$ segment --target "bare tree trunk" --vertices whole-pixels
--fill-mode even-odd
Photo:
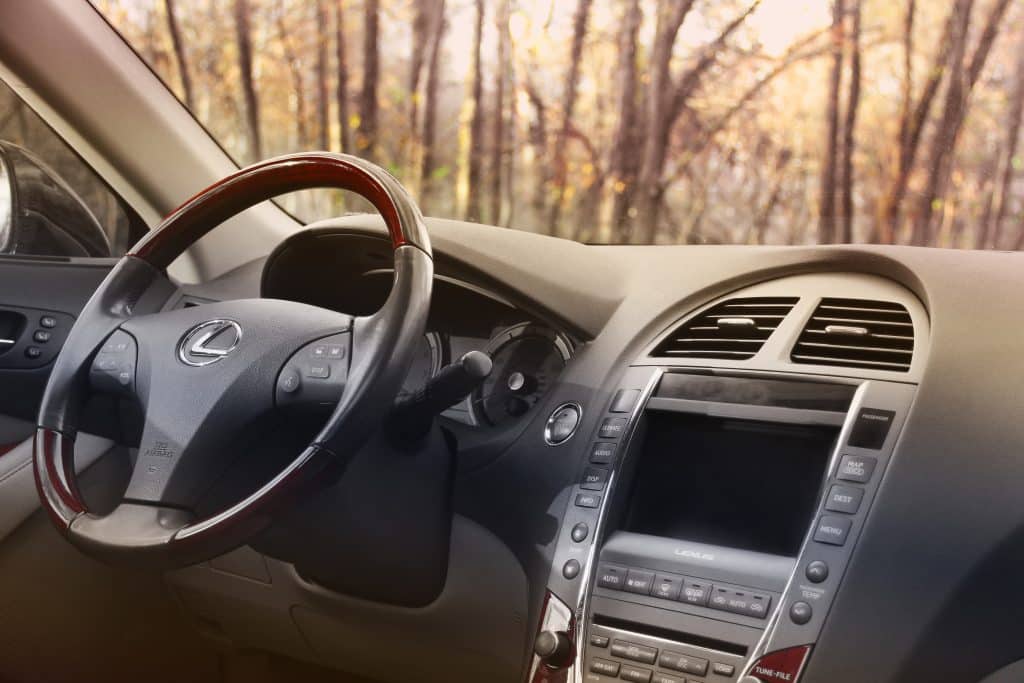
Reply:
[[[375,161],[377,149],[378,117],[379,50],[378,43],[380,9],[378,0],[364,0],[363,55],[363,78],[359,101],[359,124],[357,130],[357,150],[369,159]]]
[[[351,150],[351,145],[349,125],[348,78],[347,53],[344,25],[344,0],[337,0],[335,7],[335,39],[337,70],[336,95],[340,151],[348,154]]]
[[[329,29],[327,8],[324,0],[317,0],[316,5],[317,28],[316,32],[317,40],[317,54],[316,67],[317,89],[318,139],[318,145],[321,150],[329,150],[330,146],[329,123],[328,65]]]
[[[247,0],[235,0],[235,24],[238,47],[240,72],[245,103],[248,138],[248,148],[250,161],[254,162],[262,159],[262,150],[260,128],[259,103],[253,79],[253,67],[249,5]]]
[[[945,23],[942,35],[922,92],[915,106],[908,110],[908,116],[901,126],[897,171],[890,187],[884,196],[879,213],[879,223],[876,237],[880,243],[893,243],[900,226],[901,209],[920,145],[921,135],[940,85],[949,65],[953,32],[962,0],[957,0]],[[908,17],[905,23],[905,31],[913,31],[913,6],[908,8]],[[905,45],[909,45],[913,38],[907,34],[904,39]],[[909,92],[910,85],[905,83],[905,91]]]
[[[177,20],[174,0],[165,0],[165,6],[168,28],[171,38],[183,91],[184,101],[189,110],[192,111],[194,107],[193,91],[187,56]]]
[[[478,222],[481,220],[482,207],[481,202],[481,180],[483,160],[483,127],[484,121],[483,112],[481,48],[484,19],[484,0],[476,0],[476,21],[474,29],[472,61],[472,113],[470,122],[467,172],[467,199],[465,215],[466,220]]]
[[[285,22],[286,6],[282,0],[276,22],[284,58],[290,72],[296,104],[295,118],[296,130],[296,147],[305,148],[309,142],[307,104],[304,74],[301,63],[293,47],[288,27]]]
[[[609,166],[609,173],[612,185],[613,200],[611,222],[614,241],[621,241],[627,218],[633,202],[637,172],[640,164],[640,136],[637,105],[637,69],[638,35],[643,16],[639,0],[629,0],[625,10],[618,42],[617,82],[618,86],[618,121]]]
[[[527,96],[534,111],[533,121],[530,126],[529,133],[531,145],[534,151],[534,169],[535,183],[531,201],[538,221],[543,213],[549,176],[549,167],[546,163],[547,144],[548,140],[547,125],[547,105],[528,75],[524,86]]]
[[[579,71],[586,31],[593,0],[578,0],[573,23],[573,34],[570,51],[570,60],[563,93],[562,114],[562,124],[555,140],[554,151],[554,196],[550,210],[548,225],[549,234],[558,235],[567,178],[567,149],[577,97],[579,81]]]
[[[913,102],[913,83],[914,79],[913,70],[914,30],[916,11],[916,0],[908,0],[903,25],[903,61],[904,77],[902,87],[902,99],[900,117],[900,149],[902,150],[906,143],[909,130],[910,118]]]
[[[435,3],[431,0],[415,0],[415,13],[412,28],[412,43],[407,80],[407,91],[409,99],[409,126],[410,136],[415,138],[415,133],[418,129],[419,86],[423,70],[429,37],[432,11]]]
[[[836,195],[838,172],[838,145],[840,129],[840,94],[842,78],[844,31],[843,20],[845,9],[843,0],[833,0],[832,39],[832,65],[830,73],[826,120],[826,131],[825,148],[821,181],[819,209],[818,243],[826,244],[835,242]]]
[[[489,221],[498,226],[501,222],[503,200],[502,183],[505,156],[507,152],[505,145],[505,126],[506,112],[505,91],[508,74],[509,6],[510,0],[499,0],[495,22],[498,35],[494,106],[492,122],[492,155],[490,167],[490,202]]]
[[[437,166],[437,132],[437,109],[441,76],[440,69],[443,37],[447,24],[445,17],[445,0],[439,0],[431,35],[430,59],[425,87],[423,125],[421,140],[423,147],[423,153],[420,174],[423,198],[430,198],[433,193],[433,175]]]
[[[759,213],[754,224],[755,244],[766,244],[767,230],[771,221],[771,217],[782,195],[786,167],[792,159],[792,152],[788,149],[781,149],[778,154],[775,165],[772,187],[768,199]]]
[[[1024,36],[1018,46],[1020,52],[1018,57],[1015,89],[1008,113],[1006,127],[1006,137],[1003,146],[1005,150],[1000,160],[1001,166],[998,176],[999,180],[992,202],[991,218],[986,223],[977,245],[978,248],[999,248],[1002,240],[1002,228],[1008,205],[1015,172],[1014,162],[1017,153],[1024,112]],[[1024,244],[1024,228],[1016,237],[1015,248],[1019,250]]]
[[[861,79],[861,61],[860,44],[861,22],[861,0],[848,0],[851,4],[850,10],[852,27],[848,43],[850,47],[850,80],[843,131],[843,148],[841,172],[842,191],[841,198],[841,217],[839,241],[843,243],[853,243],[853,233],[854,211],[853,200],[854,172],[853,157],[855,149],[855,129],[860,97]]]
[[[999,30],[1003,16],[1011,0],[997,0],[989,15],[975,50],[968,63],[964,64],[969,25],[970,1],[963,19],[962,32],[957,32],[950,82],[942,117],[934,138],[925,192],[921,196],[913,234],[915,244],[928,244],[932,233],[932,216],[936,206],[941,206],[951,172],[955,149],[966,113],[971,92],[980,75]]]

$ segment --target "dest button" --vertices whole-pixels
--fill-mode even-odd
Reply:
[[[851,514],[855,514],[858,510],[865,491],[861,488],[841,485],[833,485],[830,490],[825,507],[826,510]]]

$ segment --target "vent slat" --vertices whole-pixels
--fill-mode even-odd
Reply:
[[[841,366],[907,372],[911,365],[914,341],[914,327],[909,312],[899,303],[849,299],[826,298],[819,303],[793,348],[791,358],[794,362],[833,366]],[[842,328],[862,328],[858,334],[850,334]]]
[[[657,357],[701,358],[741,360],[753,357],[792,309],[798,299],[787,297],[753,297],[726,301],[711,307],[673,330],[668,337],[658,345],[651,355]]]

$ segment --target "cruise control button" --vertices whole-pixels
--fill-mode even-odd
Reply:
[[[610,565],[600,565],[598,569],[597,580],[598,586],[616,590],[621,590],[624,588],[627,572],[626,568]]]
[[[597,508],[599,505],[601,500],[601,496],[589,493],[581,493],[576,496],[575,503],[576,506],[586,508]]]
[[[677,600],[682,589],[683,581],[682,577],[668,574],[657,573],[655,579],[651,595],[655,597],[671,600]]]
[[[650,683],[652,675],[652,671],[647,669],[642,669],[624,665],[621,670],[620,679],[634,683]]]
[[[826,510],[851,514],[855,514],[858,510],[864,494],[864,489],[856,487],[840,485],[833,485],[830,490],[825,507]]]
[[[649,595],[653,586],[654,578],[654,573],[649,571],[633,569],[629,569],[625,585],[626,591],[638,594]]]
[[[837,475],[837,478],[841,480],[862,483],[869,481],[877,464],[877,458],[863,456],[845,455],[841,461]]]
[[[599,438],[617,438],[621,436],[625,428],[627,422],[626,418],[607,418],[603,420],[599,429]]]
[[[603,490],[608,478],[608,470],[599,468],[589,467],[585,471],[583,480],[580,487],[585,490]]]
[[[594,673],[610,676],[617,676],[620,668],[620,664],[616,662],[600,659],[592,659],[590,666],[590,671]]]
[[[657,658],[657,649],[624,641],[618,640],[612,640],[610,653],[614,656],[647,664],[654,664]]]
[[[607,465],[613,462],[615,450],[615,444],[606,442],[597,442],[592,448],[590,456],[590,462],[594,464]]]
[[[814,540],[823,543],[840,546],[844,545],[850,530],[852,522],[850,518],[825,515],[819,521],[814,536]]]

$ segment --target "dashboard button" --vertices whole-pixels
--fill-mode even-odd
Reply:
[[[52,334],[50,331],[41,329],[37,330],[33,333],[33,340],[38,343],[44,343],[48,342],[51,338]]]
[[[572,580],[579,576],[581,568],[580,562],[575,559],[569,559],[563,566],[562,573],[564,578],[568,580]]]
[[[869,481],[877,464],[876,457],[845,455],[842,459],[839,468],[837,478],[841,480],[862,483]]]
[[[848,536],[852,523],[851,518],[832,516],[827,515],[820,518],[814,536],[814,540],[823,543],[840,546],[844,545]]]
[[[883,446],[890,427],[896,414],[892,411],[867,408],[862,408],[859,413],[851,431],[848,441],[850,446],[878,450]]]
[[[607,442],[599,442],[594,444],[590,456],[590,462],[594,464],[607,465],[613,462],[615,450],[615,444]]]
[[[603,420],[599,429],[599,438],[617,438],[621,436],[625,428],[627,422],[626,418],[607,418]]]
[[[613,640],[611,646],[611,655],[647,664],[654,664],[657,658],[657,649],[620,640]]]
[[[573,527],[571,531],[571,537],[574,542],[581,542],[585,540],[589,533],[589,528],[586,523],[580,522]]]
[[[650,594],[654,581],[654,573],[649,571],[633,569],[629,569],[625,584],[625,590],[632,593],[646,595]]]
[[[631,412],[637,401],[640,395],[640,391],[636,389],[629,389],[627,390],[620,390],[616,392],[609,412],[616,413],[627,413]]]
[[[833,485],[830,490],[825,507],[826,510],[851,514],[855,514],[858,510],[864,494],[864,489],[856,487],[840,485]]]
[[[810,603],[799,601],[792,604],[789,611],[790,618],[796,625],[803,625],[809,622],[813,615],[813,611]]]
[[[687,683],[684,679],[659,672],[655,672],[652,679],[651,683]]]
[[[707,605],[710,592],[710,584],[706,582],[687,579],[684,582],[682,590],[680,594],[679,600],[691,604],[703,606]]]
[[[650,683],[653,671],[646,669],[642,669],[624,665],[621,670],[620,679],[634,683]]]
[[[34,359],[38,359],[42,354],[42,350],[39,348],[34,346],[30,346],[25,349],[24,354],[27,358]]]
[[[809,563],[805,570],[805,574],[808,579],[815,583],[820,583],[826,580],[829,574],[829,567],[825,562],[818,560]]]
[[[617,676],[620,669],[620,664],[616,662],[600,659],[592,659],[590,666],[590,670],[591,672],[608,676]]]
[[[597,582],[598,586],[616,590],[623,590],[628,569],[612,565],[600,565],[598,571]]]
[[[671,600],[677,600],[682,589],[683,581],[682,577],[669,574],[657,573],[655,579],[651,595],[659,598]]]
[[[588,490],[594,490],[598,491],[603,490],[608,478],[608,470],[594,467],[588,467],[585,471],[583,480],[581,483],[581,489]]]
[[[57,322],[56,318],[52,316],[45,315],[40,318],[39,323],[40,327],[51,329],[57,327]]]
[[[551,414],[545,426],[544,435],[546,442],[550,445],[559,445],[567,441],[571,438],[579,424],[582,412],[580,407],[572,402],[560,406]]]
[[[706,675],[708,668],[708,660],[676,652],[664,651],[659,659],[658,663],[661,667],[690,674],[701,676]]]
[[[726,676],[732,676],[735,671],[734,665],[718,662],[712,663],[712,672],[717,675]]]
[[[607,648],[609,644],[609,637],[607,636],[595,634],[590,634],[590,644],[595,647],[602,648]]]
[[[576,506],[586,508],[597,508],[599,505],[601,500],[601,496],[589,493],[581,493],[576,496],[575,503]]]

